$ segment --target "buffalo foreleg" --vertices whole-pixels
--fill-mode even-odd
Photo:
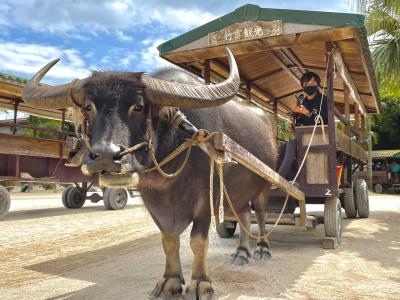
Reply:
[[[263,238],[257,239],[257,246],[254,252],[254,259],[257,261],[265,260],[271,258],[269,243],[267,237],[263,237],[266,232],[265,226],[266,220],[266,206],[267,198],[263,195],[255,201],[253,203],[258,224],[259,228],[259,236]]]
[[[171,235],[162,233],[162,243],[163,247],[166,257],[166,264],[163,279],[161,279],[151,293],[149,298],[156,299],[180,299],[183,290],[182,288],[182,284],[185,284],[182,272],[179,254],[180,240],[179,235]]]
[[[249,235],[246,232],[241,225],[240,230],[239,241],[239,245],[236,251],[232,256],[231,261],[232,264],[241,266],[249,263],[250,255]],[[250,219],[250,205],[247,205],[244,209],[237,213],[242,225],[247,229],[245,230],[250,231],[251,220]]]
[[[185,297],[186,300],[198,300],[196,299],[205,300],[214,299],[214,291],[211,285],[211,281],[209,275],[207,260],[208,242],[208,233],[210,222],[210,215],[209,206],[205,205],[206,201],[199,203],[198,209],[196,210],[190,239],[190,244],[194,257],[192,268],[192,273],[191,284],[187,287]]]

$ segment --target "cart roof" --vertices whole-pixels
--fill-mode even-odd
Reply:
[[[21,97],[21,92],[24,86],[27,82],[27,80],[23,78],[15,76],[0,72],[0,109],[5,109],[14,110],[14,105],[15,101],[21,101],[18,106],[18,111],[27,113],[33,115],[54,119],[61,120],[62,118],[62,111],[54,109],[46,109],[29,106],[23,103]],[[72,116],[66,111],[66,120],[72,121]]]
[[[205,60],[210,60],[211,82],[218,82],[227,77],[229,70],[225,48],[229,47],[233,52],[237,60],[242,83],[241,95],[246,95],[246,85],[251,87],[252,102],[271,110],[275,100],[278,104],[278,111],[282,115],[289,113],[288,106],[295,103],[294,93],[301,92],[299,79],[306,70],[312,71],[320,75],[323,84],[326,66],[326,42],[332,43],[339,56],[339,61],[335,58],[337,75],[334,81],[334,93],[336,106],[343,111],[344,101],[343,69],[348,74],[346,82],[352,96],[359,104],[361,113],[379,113],[380,102],[377,84],[368,43],[366,30],[364,26],[364,16],[356,14],[335,13],[327,12],[261,8],[256,5],[248,4],[237,9],[232,12],[166,42],[158,47],[160,56],[175,64],[201,76],[204,71]],[[351,112],[354,112],[354,103],[351,99]]]
[[[372,158],[377,159],[382,158],[399,158],[400,160],[400,149],[394,149],[392,150],[378,150],[372,151]]]

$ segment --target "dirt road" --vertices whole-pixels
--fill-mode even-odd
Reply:
[[[61,207],[60,193],[13,195],[11,212],[0,224],[0,299],[145,299],[163,272],[164,261],[159,234],[143,207],[132,199],[126,210],[120,211],[106,211],[102,204],[91,204],[79,210],[67,210]],[[248,266],[236,267],[228,265],[229,257],[237,242],[237,233],[233,239],[220,240],[212,231],[210,240],[209,263],[214,288],[218,299],[400,299],[400,195],[372,195],[371,200],[372,215],[369,219],[345,220],[344,242],[337,250],[323,250],[319,244],[323,235],[323,228],[320,224],[315,231],[307,231],[297,227],[279,226],[271,236],[272,259],[259,263],[252,261]],[[181,256],[186,282],[190,282],[190,275],[192,256],[189,245],[188,232],[181,239]],[[322,207],[310,207],[317,210]]]

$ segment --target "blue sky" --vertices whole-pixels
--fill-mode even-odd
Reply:
[[[49,72],[44,81],[53,84],[66,82],[74,78],[82,78],[88,75],[91,70],[113,70],[150,72],[157,68],[167,65],[158,55],[157,46],[164,41],[172,38],[229,12],[247,3],[257,4],[263,7],[342,12],[352,12],[348,0],[317,1],[313,0],[235,1],[209,0],[195,1],[172,0],[168,1],[152,0],[115,0],[109,1],[97,0],[23,0],[0,0],[0,71],[26,78],[30,78],[38,69],[54,58],[61,57],[61,61]]]

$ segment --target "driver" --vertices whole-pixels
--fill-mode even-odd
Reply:
[[[320,92],[320,86],[321,80],[317,73],[311,72],[305,72],[300,79],[300,83],[305,94],[305,97],[300,98],[297,105],[291,107],[291,109],[295,114],[295,126],[310,126],[315,125],[316,118],[319,112],[325,126],[328,122],[327,99],[326,95],[325,95]],[[294,179],[289,177],[294,177],[294,174],[289,174],[289,171],[294,167],[293,165],[296,160],[296,140],[294,139],[285,144],[280,147],[279,152],[278,166],[279,168],[278,173],[283,177],[289,180]],[[318,124],[321,124],[321,120],[318,118]],[[322,100],[322,106],[320,105]],[[321,112],[319,111],[321,106]]]

